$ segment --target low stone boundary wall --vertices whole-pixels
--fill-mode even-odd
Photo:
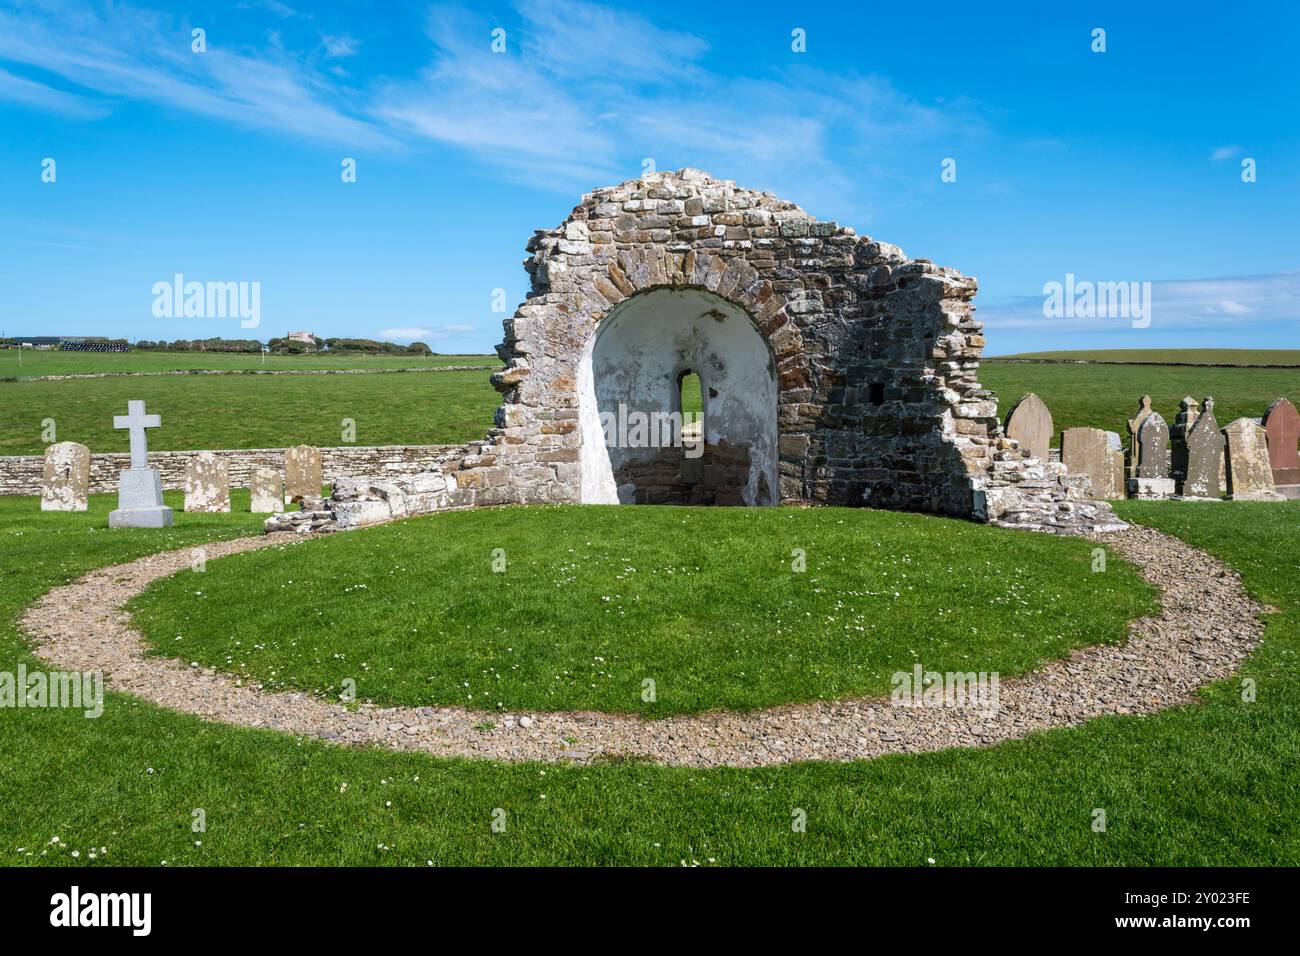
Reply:
[[[388,446],[344,446],[320,448],[324,481],[331,483],[337,478],[362,475],[375,476],[419,473],[444,460],[448,451],[463,447],[458,445],[392,445]],[[39,495],[41,490],[43,455],[0,457],[0,495]],[[216,450],[212,452],[228,461],[231,487],[248,487],[252,469],[264,466],[283,469],[285,448]],[[118,489],[119,472],[129,466],[129,453],[92,453],[89,490],[92,494],[114,492]],[[185,464],[198,450],[148,452],[149,465],[159,470],[164,490],[183,489]]]

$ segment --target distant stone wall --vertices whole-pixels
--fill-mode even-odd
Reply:
[[[447,452],[462,446],[428,445],[346,446],[321,448],[324,481],[331,483],[337,478],[360,475],[372,476],[414,474],[421,472],[446,459]],[[0,457],[0,495],[35,495],[40,493],[43,467],[43,455]],[[215,454],[228,460],[231,487],[248,487],[250,475],[254,468],[264,466],[282,469],[285,448],[214,450]],[[119,472],[129,466],[129,453],[91,454],[90,493],[116,492]],[[160,471],[164,490],[183,489],[185,464],[199,451],[151,451],[148,456],[150,466]]]

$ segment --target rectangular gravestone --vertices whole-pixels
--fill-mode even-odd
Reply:
[[[229,467],[225,459],[208,451],[204,451],[189,458],[186,464],[184,479],[185,502],[184,507],[185,512],[230,512]]]
[[[131,467],[120,472],[118,508],[109,513],[109,528],[158,528],[171,526],[173,522],[173,510],[163,504],[160,472],[148,466],[146,429],[161,427],[161,416],[146,414],[144,401],[129,400],[127,416],[114,416],[114,428],[128,430],[130,443]]]
[[[1268,450],[1275,490],[1288,498],[1300,498],[1300,455],[1296,448],[1300,440],[1300,414],[1287,398],[1278,398],[1268,409],[1262,422],[1267,432]]]
[[[1213,413],[1213,398],[1206,397],[1203,409],[1186,435],[1185,443],[1186,461],[1186,470],[1178,489],[1181,496],[1188,499],[1219,500],[1222,494],[1220,479],[1225,441]]]
[[[320,498],[322,491],[322,463],[320,451],[316,447],[300,444],[286,450],[284,461],[284,502],[288,503],[306,498]]]
[[[1123,499],[1126,495],[1125,456],[1122,438],[1118,433],[1107,431],[1105,434],[1109,451],[1109,456],[1106,469],[1106,478],[1105,493],[1100,496],[1108,500]]]
[[[1222,429],[1226,444],[1226,471],[1228,492],[1233,500],[1253,500],[1257,501],[1286,500],[1275,491],[1267,446],[1267,433],[1264,427],[1251,419],[1239,418]]]
[[[59,442],[47,446],[44,456],[41,491],[41,511],[87,511],[87,506],[91,458],[89,448],[76,442]]]
[[[1096,498],[1108,498],[1123,497],[1122,492],[1116,486],[1119,476],[1113,472],[1114,459],[1106,432],[1095,428],[1075,427],[1063,430],[1061,438],[1061,460],[1071,475],[1088,475],[1091,485],[1091,495]]]
[[[278,513],[284,511],[284,485],[279,470],[267,467],[258,467],[253,470],[250,477],[250,513]]]

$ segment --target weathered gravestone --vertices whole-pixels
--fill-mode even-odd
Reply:
[[[1129,481],[1129,491],[1134,497],[1144,499],[1157,499],[1173,496],[1176,482],[1170,477],[1170,436],[1168,426],[1159,412],[1153,412],[1143,420],[1138,431],[1136,456],[1138,460],[1137,476]]]
[[[1285,500],[1275,491],[1267,446],[1267,433],[1264,427],[1251,419],[1239,418],[1222,429],[1226,443],[1227,457],[1227,489],[1233,500]]]
[[[1007,415],[1005,430],[1007,437],[1014,439],[1034,457],[1044,462],[1049,460],[1050,441],[1053,433],[1053,420],[1045,403],[1034,393],[1028,393],[1017,402]]]
[[[1129,439],[1129,451],[1126,477],[1130,479],[1137,477],[1137,473],[1139,461],[1139,444],[1138,439],[1140,428],[1147,418],[1152,414],[1151,399],[1150,395],[1143,395],[1140,400],[1140,407],[1133,419],[1128,420]]]
[[[1084,427],[1075,427],[1063,430],[1061,440],[1061,460],[1071,475],[1087,474],[1091,481],[1091,492],[1094,497],[1105,499],[1123,497],[1123,492],[1119,483],[1122,475],[1122,460],[1117,462],[1111,448],[1107,433],[1100,429]]]
[[[320,498],[322,490],[322,464],[320,451],[316,447],[300,444],[286,450],[284,461],[284,499],[286,503],[305,498]]]
[[[1179,482],[1185,478],[1187,470],[1187,439],[1200,413],[1198,403],[1188,395],[1180,403],[1180,409],[1170,430],[1171,446],[1171,476]]]
[[[257,467],[250,474],[250,513],[278,513],[284,511],[284,484],[279,471],[268,467]]]
[[[1125,452],[1121,436],[1115,432],[1105,431],[1109,452],[1109,458],[1107,468],[1107,493],[1105,497],[1111,499],[1123,499],[1126,495]]]
[[[157,528],[171,526],[173,522],[173,510],[163,504],[161,480],[158,470],[148,467],[146,429],[161,427],[161,416],[156,414],[146,414],[144,400],[129,400],[127,416],[114,416],[114,429],[126,429],[129,434],[131,467],[120,472],[119,497],[118,508],[109,514],[109,528]]]
[[[41,492],[41,511],[86,511],[87,507],[91,456],[88,447],[75,442],[59,442],[47,446],[44,456]]]
[[[1300,440],[1300,414],[1287,398],[1280,398],[1270,405],[1264,417],[1263,424],[1267,432],[1267,444],[1275,490],[1287,497],[1300,499],[1300,455],[1297,451],[1297,445]]]
[[[1219,500],[1222,494],[1220,477],[1225,441],[1213,413],[1213,398],[1206,397],[1203,409],[1186,435],[1185,445],[1186,467],[1184,475],[1179,485],[1179,495],[1188,498]]]
[[[185,501],[183,509],[187,512],[230,512],[229,471],[227,460],[208,451],[204,451],[189,458],[186,464],[184,480]]]

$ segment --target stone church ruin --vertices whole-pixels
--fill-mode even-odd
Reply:
[[[591,192],[557,228],[536,231],[527,245],[531,293],[504,324],[503,369],[491,379],[503,398],[486,438],[451,450],[425,473],[338,480],[331,499],[268,520],[268,529],[330,530],[449,508],[512,503],[680,503],[766,505],[797,503],[881,507],[943,514],[1042,530],[1073,531],[1122,527],[1106,503],[1088,500],[1087,487],[1056,464],[1030,457],[998,424],[996,397],[977,382],[983,327],[973,316],[976,280],[831,222],[819,222],[793,203],[688,169],[655,174]],[[681,413],[681,384],[688,373],[699,376],[703,442],[682,441],[681,427],[636,429],[635,423]]]

